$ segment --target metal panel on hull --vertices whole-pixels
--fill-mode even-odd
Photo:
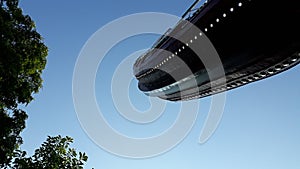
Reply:
[[[231,89],[256,81],[269,77],[288,69],[299,63],[300,54],[300,25],[298,21],[300,17],[300,7],[297,0],[288,0],[283,2],[264,0],[211,0],[193,14],[193,16],[186,19],[204,32],[218,52],[224,68],[227,84],[219,83],[219,79],[210,80],[207,74],[205,67],[199,58],[186,44],[168,36],[180,34],[188,39],[194,37],[190,32],[181,28],[184,22],[180,23],[166,35],[161,38],[154,48],[165,50],[177,54],[191,70],[193,74],[182,73],[180,66],[170,59],[164,66],[165,70],[169,70],[176,74],[182,79],[187,79],[191,76],[195,76],[197,81],[197,85],[186,87],[184,91],[180,90],[177,84],[183,82],[176,80],[166,72],[155,68],[162,60],[167,59],[168,56],[154,49],[150,51],[138,58],[134,66],[134,71],[136,76],[139,81],[139,89],[148,94],[154,94],[163,99],[175,101],[178,100],[186,100],[204,97]],[[145,69],[143,65],[152,64],[152,68]],[[178,53],[178,49],[185,45],[185,49]],[[200,44],[200,40],[195,40],[193,45]]]

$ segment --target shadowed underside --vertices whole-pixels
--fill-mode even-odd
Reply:
[[[300,16],[300,8],[297,0],[276,1],[264,0],[210,0],[199,9],[194,12],[192,16],[186,19],[193,24],[198,27],[201,31],[192,34],[184,28],[185,21],[180,21],[176,27],[160,38],[153,48],[169,51],[170,53],[152,49],[148,51],[143,55],[139,57],[134,65],[134,73],[139,82],[139,89],[146,94],[164,99],[173,101],[194,99],[208,96],[238,87],[256,81],[266,78],[286,70],[298,64],[300,60],[300,36],[299,32],[300,28],[299,20]],[[201,47],[201,37],[205,35],[210,41],[215,48],[222,62],[226,79],[226,83],[217,78],[210,80],[206,69],[203,63],[190,47],[192,45]],[[178,35],[183,36],[184,42],[171,37]],[[184,65],[176,62],[176,57],[182,59]],[[191,86],[187,85],[191,79],[197,82]],[[191,71],[182,71],[185,64]],[[177,75],[176,81],[170,74]],[[187,88],[178,87],[182,84]]]

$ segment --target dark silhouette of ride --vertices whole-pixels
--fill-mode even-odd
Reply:
[[[171,101],[195,99],[208,96],[236,88],[274,75],[284,71],[296,65],[300,62],[300,24],[298,23],[300,16],[300,7],[297,0],[276,1],[264,0],[211,0],[205,3],[199,8],[195,10],[194,7],[199,1],[197,0],[184,14],[182,18],[174,28],[169,30],[162,36],[158,40],[151,49],[137,59],[133,67],[135,76],[138,80],[138,86],[141,91],[148,95],[156,96]],[[208,71],[198,55],[192,50],[191,45],[200,47],[202,40],[202,36],[208,38],[219,55],[224,70],[226,81],[220,81],[221,76],[210,80],[208,75]],[[196,82],[194,85],[184,88],[180,88],[180,83],[186,83],[191,75]],[[188,21],[199,28],[200,32],[192,32],[183,25]],[[175,62],[174,56],[180,58],[184,64]],[[187,65],[191,71],[183,71],[183,65]],[[173,37],[180,37],[186,41],[179,40]],[[172,76],[172,74],[177,76],[176,81]]]

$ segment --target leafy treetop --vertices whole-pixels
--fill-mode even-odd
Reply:
[[[86,162],[88,158],[85,153],[79,152],[78,154],[74,148],[69,148],[69,146],[73,141],[72,137],[65,136],[67,137],[63,137],[59,136],[53,137],[48,136],[47,140],[42,144],[40,148],[35,150],[33,157],[25,158],[26,152],[20,153],[20,157],[15,159],[14,164],[14,168],[19,169],[34,169],[38,168],[43,169],[79,169],[83,168],[84,162]]]
[[[41,74],[46,64],[46,58],[48,50],[42,41],[41,35],[36,31],[34,23],[30,17],[22,14],[22,9],[18,7],[18,0],[0,0],[0,56],[0,108],[5,109],[15,109],[18,104],[27,104],[33,100],[32,94],[38,92],[42,85],[42,81]]]

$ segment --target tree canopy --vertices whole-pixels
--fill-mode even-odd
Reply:
[[[67,136],[65,137],[58,136],[54,137],[49,136],[46,141],[42,145],[40,148],[36,149],[34,155],[30,157],[25,158],[26,152],[22,152],[20,157],[15,159],[14,164],[14,168],[19,169],[35,169],[39,168],[50,169],[78,169],[83,168],[83,164],[87,161],[87,157],[85,153],[78,152],[78,154],[74,148],[69,148],[70,143],[74,142],[72,138]]]
[[[1,0],[0,17],[0,31],[1,35],[0,46],[1,55],[0,60],[0,108],[14,109],[19,104],[27,104],[33,99],[32,94],[38,92],[42,85],[42,81],[41,74],[46,64],[46,58],[48,51],[42,40],[41,35],[36,31],[34,22],[32,20],[29,15],[23,15],[21,8],[18,7],[18,0]]]
[[[17,153],[16,151],[22,143],[22,139],[20,135],[21,131],[25,128],[25,121],[27,117],[27,114],[22,110],[17,110],[17,109],[13,111],[12,116],[9,116],[5,110],[1,109],[0,110],[0,168],[7,166],[8,166],[13,158]]]
[[[20,150],[20,146],[23,142],[20,134],[25,127],[25,122],[27,118],[27,114],[24,110],[20,109],[20,105],[27,106],[33,99],[33,94],[38,93],[42,85],[42,78],[41,76],[46,64],[46,58],[48,54],[48,48],[44,43],[41,35],[37,32],[35,24],[31,17],[23,14],[22,10],[19,6],[19,0],[0,0],[0,88],[0,168],[5,168],[13,166],[16,168],[82,168],[83,162],[87,161],[87,156],[83,153],[79,152],[78,158],[75,149],[68,148],[73,139],[69,137],[49,137],[35,153],[32,157],[26,157],[26,152]]]
[[[19,135],[21,131],[25,128],[25,121],[27,117],[26,113],[22,110],[17,108],[19,104],[29,104],[33,99],[32,94],[37,93],[42,85],[42,81],[41,74],[46,65],[47,47],[43,44],[41,35],[36,31],[34,23],[28,15],[23,15],[21,8],[18,7],[18,0],[1,0],[0,3],[1,6],[0,11],[0,86],[0,123],[1,127],[0,136],[0,165],[8,164],[14,155],[14,150],[22,143],[22,139]]]

